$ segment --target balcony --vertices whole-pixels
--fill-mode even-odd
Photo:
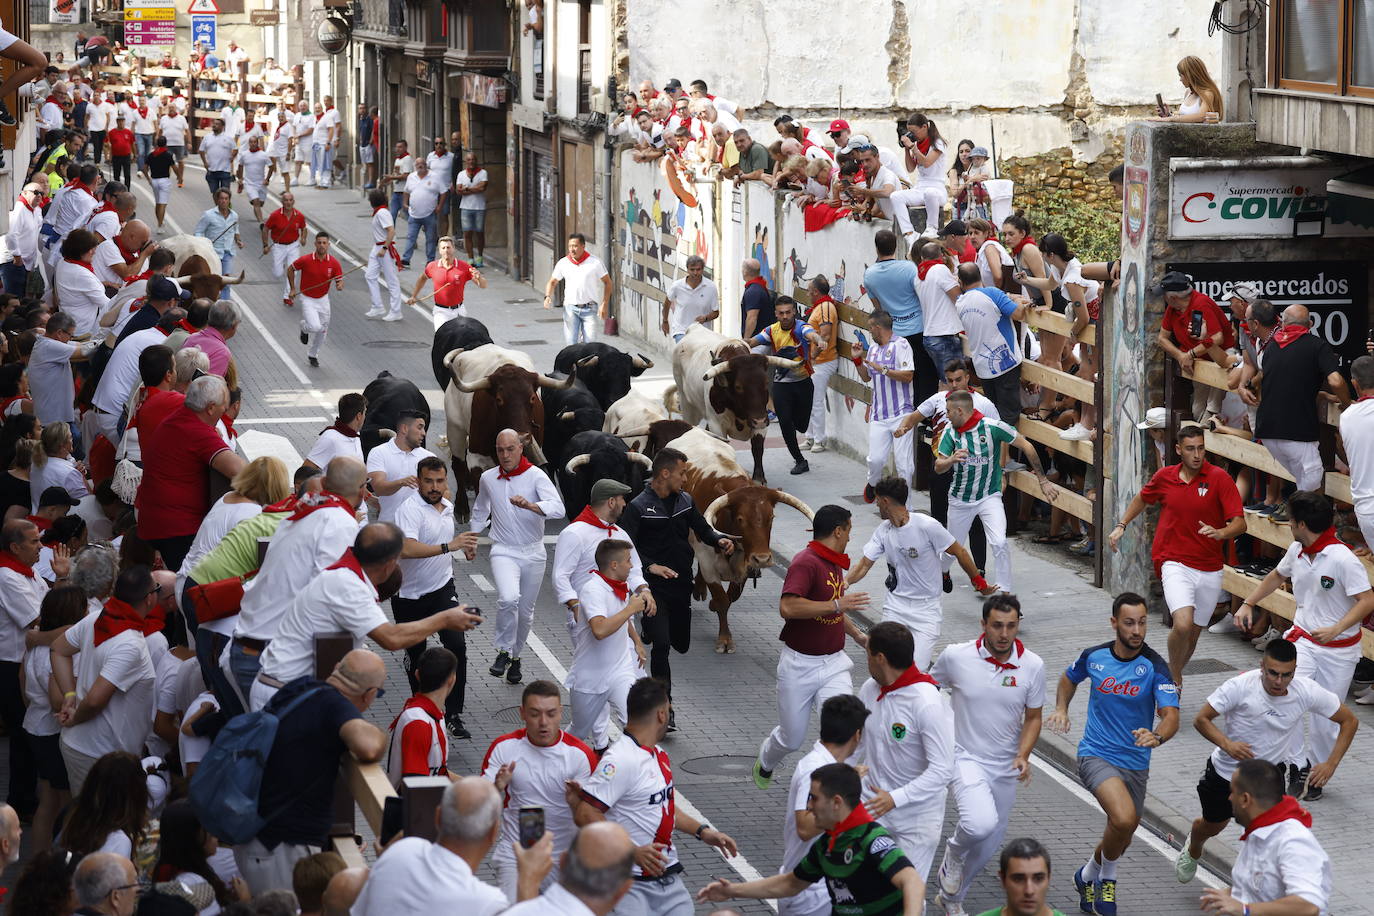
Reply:
[[[1369,156],[1374,149],[1374,3],[1369,0],[1272,0],[1269,6],[1268,86],[1256,90],[1255,116],[1258,124],[1257,140],[1350,155]]]
[[[468,0],[470,2],[450,5],[444,60],[446,64],[466,70],[507,70],[510,65],[511,16],[504,0]]]
[[[392,44],[406,36],[406,5],[404,0],[386,0],[382,2],[375,0],[353,0],[353,14],[355,25],[355,35],[363,40],[386,44]]]

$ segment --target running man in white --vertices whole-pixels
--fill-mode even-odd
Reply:
[[[862,340],[852,348],[853,360],[861,380],[872,383],[873,391],[868,420],[869,438],[867,458],[867,478],[863,496],[866,502],[873,502],[875,485],[883,475],[889,455],[894,455],[897,477],[909,483],[915,471],[913,439],[895,435],[903,418],[913,410],[912,384],[915,374],[913,353],[909,342],[903,337],[894,335],[892,315],[880,309],[870,314],[869,324],[874,346],[866,349]]]
[[[1285,780],[1293,768],[1288,762],[1290,750],[1300,745],[1305,718],[1310,714],[1331,720],[1340,728],[1331,757],[1312,767],[1308,784],[1319,789],[1328,781],[1348,749],[1360,723],[1335,694],[1310,679],[1296,675],[1298,653],[1294,643],[1277,638],[1267,644],[1258,669],[1246,671],[1224,682],[1209,696],[1193,722],[1196,730],[1215,745],[1197,787],[1201,810],[1176,861],[1176,876],[1182,884],[1194,879],[1205,842],[1221,833],[1234,817],[1231,782],[1240,760],[1255,759],[1272,763]],[[1221,715],[1225,720],[1225,731],[1215,721]]]
[[[267,151],[272,161],[272,169],[266,177],[269,184],[273,173],[282,175],[285,191],[289,192],[291,188],[290,155],[293,127],[288,114],[284,109],[277,109],[276,123],[272,128],[272,137],[267,147]]]
[[[790,874],[805,856],[816,838],[823,832],[817,825],[807,803],[814,771],[826,765],[845,762],[857,751],[869,711],[859,698],[851,694],[831,696],[821,706],[818,739],[811,749],[797,764],[789,783],[788,808],[784,818],[783,834],[784,854],[779,874]],[[799,894],[778,900],[778,916],[831,916],[832,905],[825,881],[817,881]]]
[[[670,703],[666,685],[654,678],[642,678],[631,687],[627,698],[628,716],[624,734],[607,750],[585,784],[571,779],[567,784],[568,797],[578,827],[604,818],[624,826],[636,846],[633,886],[613,911],[618,916],[693,916],[695,908],[681,876],[683,869],[673,842],[674,831],[692,836],[732,858],[739,853],[734,839],[676,808],[671,764],[668,755],[658,745],[667,732]]]
[[[567,680],[572,706],[571,732],[601,750],[608,746],[608,708],[613,706],[624,721],[627,715],[625,699],[631,685],[646,674],[643,667],[646,658],[643,648],[633,641],[627,631],[632,630],[635,616],[642,613],[652,616],[651,601],[647,591],[632,595],[626,579],[631,570],[633,546],[628,540],[601,540],[595,550],[595,567],[579,589],[580,609],[574,640],[574,653]]]
[[[374,245],[369,255],[365,275],[371,297],[372,307],[364,316],[368,318],[383,318],[394,321],[402,319],[402,296],[398,273],[400,258],[395,246],[395,226],[393,216],[387,206],[387,194],[383,191],[374,189],[369,194],[369,203],[373,210],[371,226]],[[381,286],[384,281],[390,295],[390,310],[383,304]]]
[[[287,274],[290,298],[294,300],[299,295],[301,308],[300,329],[300,342],[308,347],[307,354],[309,365],[319,367],[318,355],[328,332],[331,314],[329,295],[331,284],[340,292],[344,289],[343,270],[337,259],[329,253],[331,238],[327,232],[321,231],[316,235],[314,252],[297,259],[288,266]]]
[[[256,219],[261,223],[264,217],[262,208],[266,198],[266,188],[268,180],[268,171],[272,164],[272,157],[261,148],[261,136],[251,136],[247,144],[247,151],[239,157],[237,169],[238,193],[246,195],[252,206]]]
[[[1357,556],[1335,536],[1333,504],[1322,494],[1301,490],[1288,499],[1290,526],[1295,539],[1275,568],[1259,584],[1235,613],[1236,624],[1247,631],[1253,621],[1255,606],[1289,579],[1297,607],[1293,625],[1283,637],[1297,645],[1297,676],[1309,678],[1341,698],[1347,695],[1356,665],[1362,656],[1361,623],[1374,608],[1374,596],[1367,572]],[[1338,738],[1339,726],[1323,717],[1310,716],[1305,746],[1299,747],[1296,735],[1291,759],[1304,762],[1297,780],[1290,784],[1291,789],[1306,789],[1298,797],[1313,799],[1321,797],[1321,785],[1311,786],[1312,763],[1330,760]]]
[[[566,790],[567,781],[587,782],[598,760],[593,751],[575,736],[559,728],[563,712],[558,685],[548,680],[535,680],[523,689],[519,713],[525,727],[494,739],[482,761],[481,776],[493,781],[504,797],[501,834],[492,853],[500,887],[512,904],[516,899],[517,871],[513,848],[519,839],[519,812],[522,807],[538,807],[543,809],[546,830],[553,834],[553,867],[541,886],[541,891],[558,880],[560,858],[575,837],[576,829]]]
[[[546,520],[560,518],[566,511],[560,494],[545,472],[531,464],[523,454],[521,435],[511,428],[498,432],[495,443],[497,465],[482,473],[472,511],[470,530],[479,533],[491,524],[491,565],[498,596],[494,640],[499,653],[488,672],[495,677],[505,677],[509,684],[521,683],[521,654],[532,624],[533,610],[543,579],[547,558],[542,540]]]
[[[939,440],[934,470],[938,473],[954,468],[949,497],[949,531],[961,544],[966,538],[974,516],[982,520],[994,561],[998,587],[1009,592],[1013,588],[1010,547],[1006,538],[1006,518],[1002,500],[1002,446],[1008,444],[1022,451],[1040,485],[1046,500],[1053,503],[1058,495],[1058,488],[1047,479],[1034,446],[1009,425],[974,409],[972,396],[967,392],[951,392],[945,400],[949,424]],[[953,556],[942,559],[945,571],[952,565]]]
[[[290,283],[286,278],[287,268],[300,257],[302,240],[306,229],[305,216],[295,208],[295,198],[293,193],[286,191],[281,196],[282,206],[267,217],[261,228],[263,248],[262,254],[266,255],[271,252],[273,275],[283,280],[283,304],[290,307],[294,304],[290,295]]]
[[[883,619],[896,621],[909,629],[915,641],[915,664],[922,670],[928,668],[941,625],[942,560],[946,554],[956,559],[975,589],[985,597],[997,593],[998,586],[989,584],[978,571],[970,554],[938,521],[926,514],[912,512],[906,508],[909,487],[905,481],[894,476],[879,481],[874,489],[881,522],[863,549],[863,557],[846,578],[846,586],[852,586],[861,580],[879,559],[885,559],[889,569],[887,588],[888,595],[883,607]]]
[[[1040,656],[1026,649],[1018,637],[1022,613],[1016,596],[1002,593],[986,599],[982,608],[983,632],[978,639],[945,647],[930,674],[951,691],[955,734],[955,768],[953,785],[959,818],[955,834],[949,839],[938,874],[940,889],[935,901],[951,916],[964,913],[962,902],[971,884],[1001,847],[1019,784],[1031,780],[1030,756],[1040,735],[1046,690],[1044,664]]]

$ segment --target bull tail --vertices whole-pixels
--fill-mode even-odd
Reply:
[[[663,396],[663,405],[670,415],[678,414],[682,413],[680,403],[678,388],[676,384],[670,384],[665,390]]]

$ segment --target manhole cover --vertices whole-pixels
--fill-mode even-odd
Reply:
[[[427,349],[430,345],[419,341],[401,340],[366,341],[363,346],[371,348],[396,349]]]
[[[524,723],[519,714],[520,706],[498,709],[491,717],[497,721],[510,724],[521,727]],[[563,720],[565,723],[569,722],[569,711],[566,705],[563,708]]]
[[[755,758],[741,755],[724,755],[693,758],[679,764],[679,768],[696,775],[719,776],[746,776],[752,773]]]
[[[541,339],[527,339],[523,340],[511,340],[507,342],[511,346],[540,346],[547,345],[548,341]]]
[[[1236,671],[1236,667],[1218,659],[1212,658],[1193,658],[1184,669],[1185,675],[1213,674]]]

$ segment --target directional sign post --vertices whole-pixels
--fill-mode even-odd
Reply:
[[[215,15],[197,15],[192,17],[192,43],[199,42],[203,49],[216,49],[217,19]]]
[[[174,45],[176,40],[175,11],[172,0],[129,0],[124,9],[124,27],[126,44],[130,46],[149,46]]]

